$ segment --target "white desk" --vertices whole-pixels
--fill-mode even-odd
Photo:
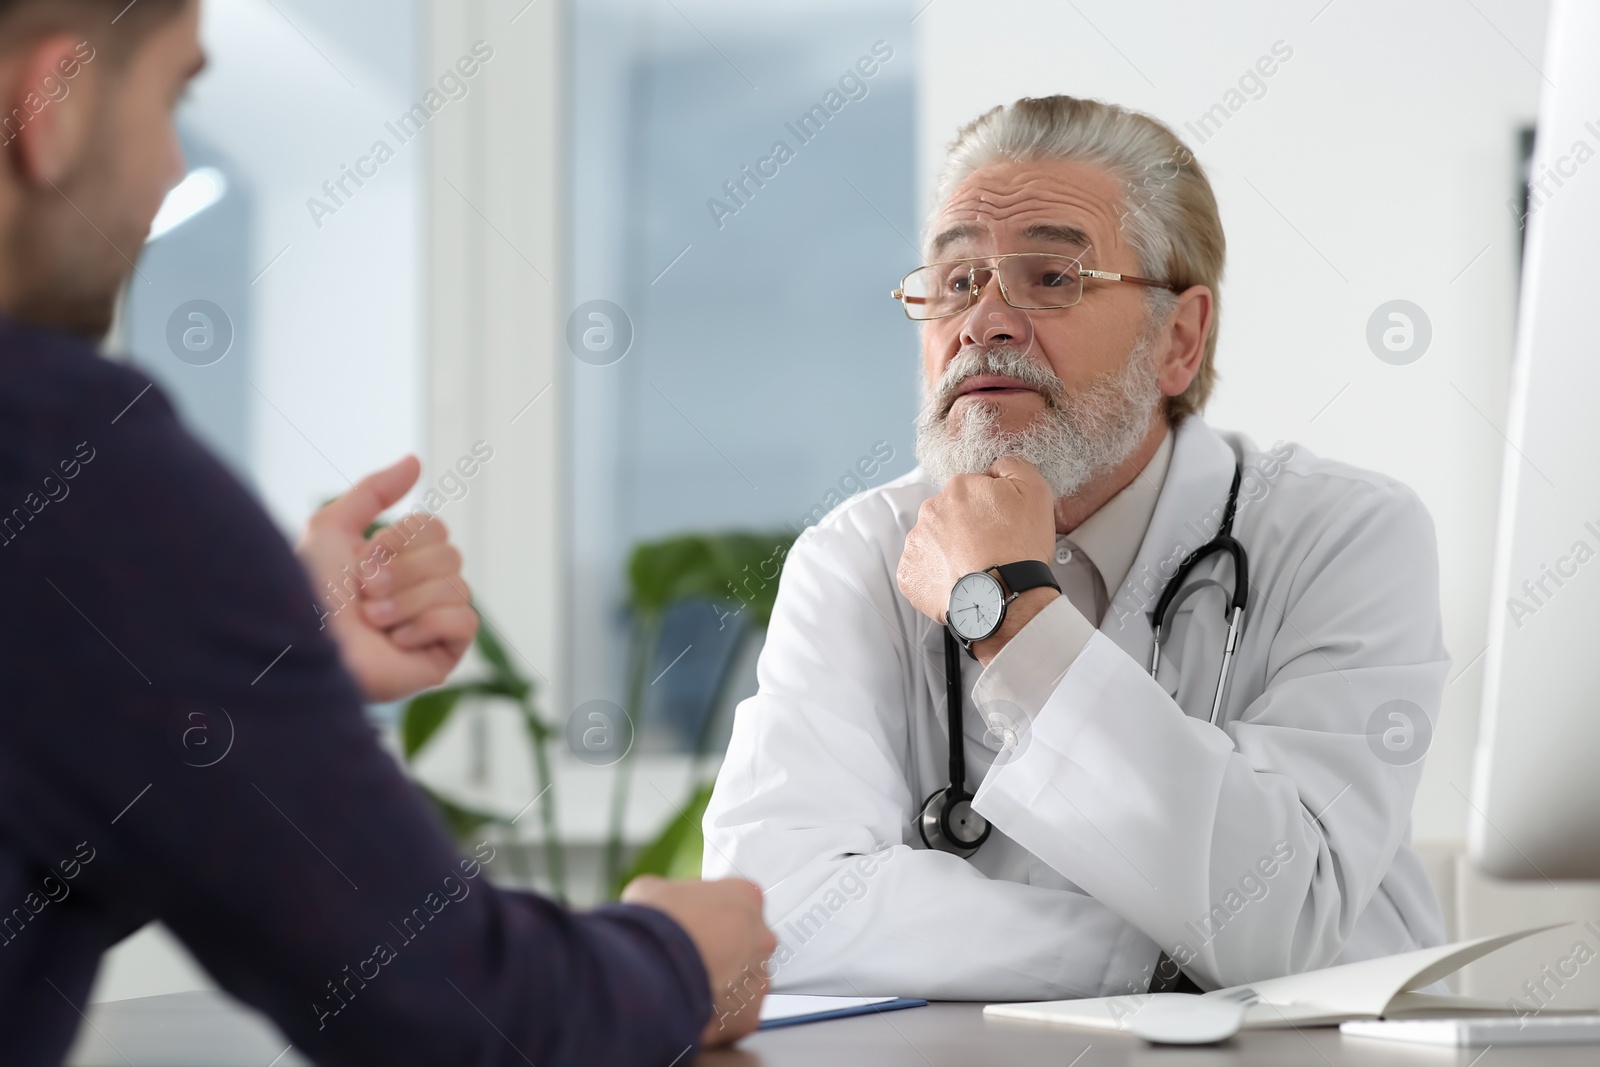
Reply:
[[[1464,1067],[1475,1062],[1481,1067],[1578,1067],[1593,1067],[1600,1059],[1600,1046],[1537,1047],[1454,1049],[1342,1037],[1336,1028],[1245,1032],[1224,1045],[1193,1048],[1156,1047],[1128,1035],[1006,1020],[985,1020],[980,1004],[938,1003],[921,1008],[758,1032],[733,1049],[703,1053],[695,1062],[703,1067],[954,1067],[1026,1065],[1057,1067],[1228,1067],[1233,1064],[1266,1067]]]
[[[1230,1064],[1269,1067],[1469,1067],[1544,1067],[1591,1067],[1600,1062],[1600,1046],[1487,1049],[1454,1049],[1342,1037],[1336,1028],[1247,1032],[1221,1046],[1193,1048],[1152,1047],[1134,1036],[1007,1020],[985,1020],[977,1003],[937,1003],[925,1007],[782,1028],[749,1036],[737,1048],[704,1053],[694,1062],[705,1067],[1001,1067],[1012,1064],[1057,1067],[1225,1067]],[[266,1019],[214,994],[191,993],[96,1005],[68,1064],[77,1067],[252,1067],[304,1065]]]

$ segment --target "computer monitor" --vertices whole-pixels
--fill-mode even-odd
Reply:
[[[1470,831],[1470,855],[1482,872],[1504,878],[1559,879],[1600,878],[1600,66],[1593,54],[1600,37],[1600,5],[1587,0],[1554,0],[1550,7],[1541,96],[1525,223],[1526,238],[1496,549],[1482,721],[1475,764]]]

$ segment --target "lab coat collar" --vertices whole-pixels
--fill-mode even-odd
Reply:
[[[1114,595],[1099,628],[1139,663],[1148,661],[1153,632],[1148,618],[1167,581],[1183,557],[1211,539],[1219,529],[1237,458],[1235,447],[1196,415],[1187,416],[1175,430],[1170,464],[1147,531],[1130,568]]]
[[[1107,591],[1119,588],[1130,569],[1147,532],[1169,468],[1174,434],[1169,428],[1157,451],[1130,483],[1065,536],[1075,548],[1082,551],[1098,571]]]

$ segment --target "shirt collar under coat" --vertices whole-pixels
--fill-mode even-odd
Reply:
[[[1107,594],[1122,584],[1145,537],[1170,464],[1174,432],[1168,430],[1155,454],[1126,486],[1064,537],[1075,549],[1081,551],[1098,572]]]

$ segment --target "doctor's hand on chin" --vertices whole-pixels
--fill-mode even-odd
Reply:
[[[313,514],[295,550],[319,600],[318,615],[338,646],[342,662],[371,702],[396,700],[442,683],[472,644],[479,621],[462,574],[462,558],[441,520],[426,511],[413,513],[367,537],[366,531],[382,512],[399,501],[418,479],[421,462],[409,455],[388,468],[370,475]]]
[[[938,494],[921,504],[917,523],[909,533],[897,571],[899,588],[913,606],[937,623],[944,624],[952,587],[963,575],[1025,560],[1050,561],[1055,549],[1054,497],[1045,479],[1032,464],[1017,456],[1002,456],[984,473],[952,477]],[[991,637],[973,644],[972,650],[984,667],[1031,618],[1061,594],[1052,588],[1029,589],[1008,607],[1002,628]]]

